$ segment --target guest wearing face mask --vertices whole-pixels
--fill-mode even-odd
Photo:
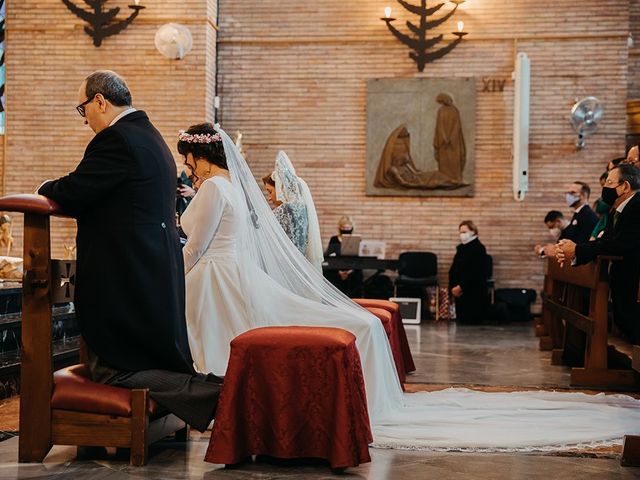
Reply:
[[[560,264],[582,265],[594,260],[600,255],[619,256],[624,260],[612,262],[609,277],[614,322],[633,343],[640,343],[640,304],[638,300],[639,295],[640,257],[640,195],[637,194],[640,189],[640,169],[630,164],[622,164],[610,171],[602,192],[602,198],[605,203],[612,205],[613,209],[603,234],[596,241],[577,244],[568,240],[562,240],[558,243],[556,256]]]
[[[585,182],[575,181],[569,186],[565,196],[566,204],[575,211],[570,222],[563,232],[563,238],[568,239],[576,243],[588,242],[599,220],[597,216],[589,206],[590,187]]]
[[[354,225],[352,219],[348,216],[344,216],[339,219],[338,225],[338,235],[331,237],[328,246],[325,256],[339,256],[341,253],[341,246],[343,235],[351,235],[354,229]]]
[[[480,323],[487,318],[489,304],[487,284],[487,264],[486,260],[487,254],[484,246],[478,238],[478,229],[472,221],[467,220],[460,223],[458,231],[461,243],[456,247],[456,252],[449,273],[449,289],[455,300],[457,322],[462,323],[475,324]]]
[[[560,211],[552,210],[545,215],[544,222],[548,229],[553,242],[554,243],[542,244],[537,244],[534,248],[535,254],[541,258],[550,257],[555,256],[555,245],[559,240],[564,238],[564,232],[569,224],[569,222]]]
[[[359,297],[363,296],[363,274],[361,270],[351,270],[327,270],[323,273],[329,281],[346,295],[350,297]],[[351,218],[347,216],[342,216],[338,223],[338,235],[332,236],[329,242],[325,257],[332,256],[341,256],[341,246],[344,235],[352,235],[354,228],[354,224]]]

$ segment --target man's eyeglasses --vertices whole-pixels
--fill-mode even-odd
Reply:
[[[77,106],[76,109],[80,115],[80,116],[84,118],[86,114],[85,110],[85,106],[92,101],[95,97],[95,94],[94,96],[88,99],[84,102]]]

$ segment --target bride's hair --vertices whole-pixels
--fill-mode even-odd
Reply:
[[[223,144],[221,140],[204,143],[191,142],[184,140],[179,140],[177,146],[179,154],[186,156],[189,152],[197,159],[203,159],[221,168],[228,170],[227,160],[224,151]],[[212,137],[218,134],[211,123],[203,123],[190,126],[185,133],[189,135],[204,135]]]

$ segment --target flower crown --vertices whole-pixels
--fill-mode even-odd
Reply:
[[[180,130],[178,136],[179,141],[190,143],[208,144],[218,142],[222,140],[222,139],[219,133],[213,134],[205,133],[207,134],[188,134],[185,130]]]

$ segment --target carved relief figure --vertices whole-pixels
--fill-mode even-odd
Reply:
[[[0,247],[2,247],[2,254],[9,256],[13,243],[12,230],[12,222],[11,218],[7,214],[0,216]]]
[[[421,189],[454,188],[461,183],[438,171],[421,171],[415,165],[411,155],[410,133],[405,125],[401,125],[391,133],[384,147],[375,177],[374,186],[381,188],[404,188]]]
[[[466,161],[466,148],[464,139],[459,111],[453,103],[452,97],[445,93],[440,93],[435,99],[441,106],[438,111],[433,145],[435,158],[439,166],[439,171],[459,184],[463,182],[463,172]]]

